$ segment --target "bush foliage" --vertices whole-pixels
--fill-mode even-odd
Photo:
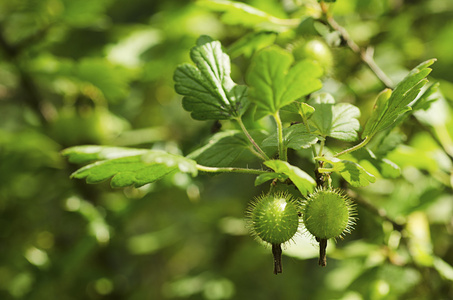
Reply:
[[[453,299],[453,203],[452,199],[453,139],[453,43],[453,2],[436,0],[384,1],[249,0],[240,2],[216,0],[180,1],[50,0],[0,1],[0,299],[411,299]],[[272,189],[302,198],[324,183],[343,189],[358,207],[353,233],[327,245],[328,266],[318,267],[318,241],[300,233],[283,247],[284,274],[273,276],[271,252],[248,236],[244,214],[248,201]]]

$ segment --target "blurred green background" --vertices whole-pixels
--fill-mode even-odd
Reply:
[[[378,211],[359,205],[359,221],[353,234],[329,247],[327,268],[317,267],[317,247],[315,241],[302,236],[284,250],[283,275],[273,276],[271,251],[249,237],[244,227],[243,216],[247,202],[262,191],[254,185],[254,176],[242,175],[200,176],[194,179],[177,173],[162,181],[137,189],[112,190],[108,184],[90,185],[68,177],[79,166],[69,165],[60,155],[61,150],[72,145],[95,144],[153,148],[186,155],[201,145],[209,136],[214,123],[194,121],[180,106],[181,99],[173,90],[173,72],[177,65],[189,61],[189,52],[199,35],[206,34],[220,40],[233,59],[233,79],[241,83],[254,50],[273,42],[290,48],[320,37],[312,21],[320,14],[315,0],[250,0],[246,3],[280,18],[299,18],[302,24],[292,29],[272,27],[222,15],[204,2],[180,0],[13,0],[0,0],[0,299],[378,299],[453,299],[453,199],[452,194],[453,120],[453,1],[435,0],[338,0],[332,12],[360,46],[374,45],[376,61],[395,83],[420,62],[436,56],[430,81],[439,81],[444,97],[388,136],[384,156],[401,166],[401,175],[393,179],[379,178],[375,184],[355,191],[374,207],[387,211],[388,220],[378,216]],[[354,53],[342,45],[334,45],[332,66],[324,80],[325,90],[333,93],[338,101],[352,102],[362,109],[363,125],[377,95],[384,87]],[[243,37],[254,37],[254,43],[242,45]],[[326,35],[326,40],[335,44],[335,35]],[[403,224],[404,229],[393,227],[391,221]]]

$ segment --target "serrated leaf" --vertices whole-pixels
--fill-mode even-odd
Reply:
[[[439,89],[439,84],[438,82],[428,86],[428,87],[420,96],[412,106],[413,111],[419,110],[423,110],[425,111],[429,109],[433,103],[434,102],[443,97]]]
[[[314,112],[315,112],[315,108],[306,103],[300,103],[299,112],[300,115],[306,120],[310,119]]]
[[[250,57],[256,51],[273,44],[277,36],[277,34],[273,32],[263,31],[265,32],[252,32],[247,34],[235,42],[228,48],[228,52],[231,58],[234,58],[243,55],[246,57]]]
[[[247,75],[247,81],[250,86],[250,90],[249,94],[252,101],[256,104],[257,108],[255,119],[259,119],[267,115],[272,115],[278,112],[279,109],[293,102],[297,99],[313,92],[321,88],[322,84],[319,78],[322,74],[322,69],[318,64],[307,60],[301,61],[291,67],[294,60],[291,54],[277,46],[273,46],[260,51],[253,57],[252,62]]]
[[[304,102],[300,102],[296,101],[286,106],[280,110],[285,111],[299,114],[304,120],[308,120],[313,114],[315,110],[313,107]]]
[[[366,125],[361,137],[372,136],[378,132],[387,128],[393,124],[398,118],[400,116],[411,109],[410,105],[419,94],[422,88],[427,82],[426,78],[432,70],[429,67],[435,62],[435,58],[422,63],[411,71],[395,88],[388,99],[384,101],[388,95],[388,91],[382,92],[377,100],[383,102],[380,104],[377,103],[377,109],[374,110],[370,119]]]
[[[439,128],[446,125],[451,119],[449,105],[442,93],[438,88],[438,84],[433,84],[426,90],[416,102],[414,108],[414,116],[422,123],[431,126],[435,128]]]
[[[386,107],[387,103],[391,96],[392,92],[390,89],[386,89],[379,93],[379,94],[375,102],[372,113],[366,124],[363,132],[362,135],[363,138],[369,134],[383,113]]]
[[[267,173],[257,176],[257,178],[255,180],[255,186],[256,186],[260,185],[270,180],[277,179],[281,180],[279,181],[284,181],[289,178],[288,177],[287,175],[278,173]]]
[[[65,149],[61,152],[63,156],[67,156],[69,162],[79,164],[83,164],[99,160],[106,160],[119,158],[124,157],[140,155],[147,153],[150,150],[144,149],[131,148],[119,147],[101,146],[95,145],[89,145],[87,146],[76,146]]]
[[[318,136],[312,133],[308,132],[304,124],[296,124],[289,127],[283,129],[283,138],[285,146],[292,149],[299,150],[307,148],[314,144],[318,141]],[[271,147],[278,147],[278,141],[277,132],[264,140],[262,144],[262,148]]]
[[[214,167],[229,167],[242,156],[247,153],[251,153],[251,146],[247,139],[241,131],[235,130],[226,131],[218,133],[211,137],[206,145],[188,155],[187,157],[195,160],[202,165]],[[250,132],[256,141],[260,141],[264,138],[264,134],[259,131],[252,131]]]
[[[264,29],[278,32],[290,28],[294,28],[300,24],[300,20],[295,19],[291,20],[279,18],[254,7],[241,2],[222,0],[198,0],[197,4],[210,10],[223,13],[222,18],[223,23],[231,25],[238,25],[258,29]]]
[[[196,65],[196,67],[190,64],[179,65],[174,74],[175,88],[177,93],[185,96],[182,101],[184,109],[191,112],[191,116],[195,119],[200,120],[214,119],[216,120],[231,119],[241,116],[247,108],[249,103],[247,99],[247,87],[235,84],[230,76],[230,60],[227,54],[223,52],[220,42],[212,40],[210,37],[202,36],[197,40],[197,45],[191,51],[191,59]]]
[[[324,137],[329,136],[340,140],[349,141],[354,141],[359,137],[357,132],[360,128],[360,124],[357,118],[360,118],[360,110],[352,104],[344,103],[339,103],[335,104],[335,101],[331,95],[326,93],[321,93],[309,100],[309,105],[315,109],[309,121],[310,124],[316,128],[318,134]]]
[[[316,157],[315,159],[319,161],[323,161],[328,163],[332,165],[332,169],[325,168],[333,172],[337,172],[350,184],[355,187],[361,187],[369,185],[371,183],[375,182],[376,178],[362,167],[358,164],[354,162],[346,160],[343,160],[336,158]]]
[[[111,179],[111,187],[124,187],[132,185],[138,187],[153,182],[174,171],[186,173],[196,176],[197,172],[196,162],[187,158],[157,150],[133,149],[114,147],[90,146],[71,147],[63,151],[63,155],[68,156],[68,159],[73,162],[87,162],[97,158],[101,160],[81,168],[73,173],[70,177],[81,179],[85,178],[87,183],[97,183]]]
[[[401,175],[401,171],[400,167],[390,160],[389,159],[377,156],[373,151],[365,147],[353,153],[355,158],[359,161],[363,161],[364,160],[368,162],[377,169],[383,178],[396,178]]]
[[[391,179],[398,178],[401,174],[401,168],[396,164],[390,160],[385,158],[379,161],[379,170],[381,174],[384,178],[393,178]]]
[[[267,166],[273,170],[277,173],[283,174],[289,177],[289,178],[295,185],[301,193],[301,194],[305,196],[313,191],[316,184],[315,180],[305,172],[297,167],[293,166],[286,162],[278,160],[270,160],[263,163]]]

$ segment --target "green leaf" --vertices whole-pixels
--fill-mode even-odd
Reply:
[[[72,163],[81,164],[89,163],[94,161],[101,160],[106,160],[119,158],[124,157],[140,155],[147,153],[150,150],[144,149],[117,147],[89,145],[87,146],[78,146],[72,147],[65,149],[61,152],[63,156],[68,157],[68,161]]]
[[[251,28],[271,30],[277,32],[278,32],[299,26],[301,19],[282,19],[265,12],[254,7],[241,2],[222,0],[198,0],[197,4],[210,10],[223,13],[222,18],[223,23],[231,25],[238,25]]]
[[[322,74],[322,69],[318,64],[307,60],[301,61],[291,67],[294,60],[291,54],[277,46],[273,46],[260,51],[253,57],[250,68],[247,75],[247,81],[250,86],[250,98],[256,104],[257,108],[255,119],[259,119],[267,115],[273,115],[279,111],[279,109],[293,102],[297,99],[307,95],[321,88],[323,83],[318,79]]]
[[[277,179],[278,179],[283,182],[284,181],[289,178],[288,177],[288,176],[284,174],[278,173],[267,173],[257,176],[257,177],[255,181],[255,186],[256,186],[260,185],[270,180]]]
[[[252,32],[247,34],[235,42],[228,48],[228,52],[231,58],[234,58],[243,55],[246,57],[251,57],[254,52],[263,48],[269,46],[273,44],[277,36],[274,32],[265,31],[263,32]]]
[[[375,125],[377,124],[378,120],[382,115],[383,114],[386,107],[387,103],[391,96],[392,92],[390,89],[386,89],[381,92],[380,93],[377,98],[373,108],[373,111],[365,126],[365,128],[362,134],[362,138],[369,135],[369,134]]]
[[[289,127],[283,129],[283,137],[285,146],[292,149],[299,150],[307,148],[314,144],[318,141],[318,136],[312,133],[308,132],[304,124],[296,124]],[[265,148],[268,147],[278,147],[278,137],[277,132],[264,140],[261,146]]]
[[[313,114],[315,110],[313,107],[304,102],[300,102],[296,101],[286,106],[280,110],[285,111],[299,114],[304,120],[308,120]]]
[[[249,154],[252,147],[242,131],[234,130],[229,130],[231,131],[220,132],[211,137],[206,145],[188,155],[188,158],[194,159],[200,164],[213,167],[228,167],[233,165],[233,163],[246,154]],[[251,131],[250,134],[258,141],[263,140],[264,134],[259,131]]]
[[[197,40],[197,45],[191,51],[191,59],[196,65],[196,67],[190,64],[179,65],[174,74],[175,88],[177,93],[183,95],[183,108],[191,112],[191,116],[195,119],[200,120],[214,119],[219,120],[236,118],[241,116],[247,108],[249,103],[247,99],[247,87],[235,84],[230,76],[230,60],[227,54],[223,52],[220,42],[212,40],[210,37],[202,36]]]
[[[414,101],[419,94],[422,87],[428,82],[426,78],[432,70],[430,67],[436,60],[432,59],[422,63],[411,71],[396,87],[389,97],[390,90],[386,90],[379,95],[373,112],[365,127],[361,137],[372,136],[378,132],[391,126],[398,118],[400,116],[411,109],[410,103]]]
[[[301,116],[306,120],[310,119],[314,112],[315,112],[315,108],[311,106],[306,103],[300,103],[299,111],[298,111]]]
[[[315,180],[305,172],[297,167],[293,166],[286,162],[278,160],[272,160],[264,162],[264,164],[276,172],[284,175],[288,176],[290,180],[294,183],[301,193],[301,194],[305,196],[313,191],[316,184]]]
[[[416,101],[412,106],[413,111],[419,110],[423,110],[425,111],[429,109],[433,103],[434,102],[443,97],[439,89],[439,85],[438,81],[437,83],[431,84],[429,86]]]
[[[413,109],[414,111],[414,116],[422,123],[433,127],[434,128],[440,128],[444,126],[451,127],[450,125],[446,125],[451,121],[451,115],[448,101],[446,99],[438,87],[440,85],[436,83],[427,88],[414,105]]]
[[[167,153],[163,151],[155,150],[134,149],[96,146],[80,146],[67,149],[63,151],[63,155],[68,156],[69,161],[76,162],[87,162],[97,158],[101,160],[81,168],[72,174],[71,177],[80,179],[85,178],[87,183],[97,183],[111,179],[111,187],[124,187],[132,185],[138,187],[153,182],[174,171],[186,173],[196,176],[197,172],[196,162],[190,159],[180,156]]]
[[[355,158],[359,161],[365,160],[375,167],[379,172],[383,178],[396,178],[401,175],[401,171],[400,167],[390,160],[386,158],[380,157],[378,156],[371,150],[367,148],[363,148],[353,153]]]
[[[335,104],[335,101],[331,95],[326,93],[321,93],[310,99],[309,103],[315,110],[310,119],[309,123],[316,128],[318,134],[324,137],[329,136],[340,140],[349,141],[353,141],[357,140],[358,136],[357,132],[360,128],[360,122],[356,119],[360,117],[360,110],[352,104],[342,103]]]
[[[323,161],[328,163],[332,165],[332,168],[322,168],[329,172],[336,172],[340,174],[348,183],[355,187],[361,187],[369,185],[369,183],[375,182],[375,177],[358,164],[347,160],[343,160],[336,158],[316,157],[315,159],[319,161]]]

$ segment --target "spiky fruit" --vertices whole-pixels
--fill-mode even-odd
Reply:
[[[274,274],[282,273],[282,262],[281,257],[282,253],[281,244],[285,243],[291,240],[296,233],[299,226],[299,206],[297,200],[295,200],[288,194],[282,193],[264,195],[257,198],[249,205],[247,212],[248,226],[252,235],[261,241],[271,244],[272,248],[272,252],[274,259]]]
[[[265,242],[272,244],[280,244],[288,242],[296,233],[299,225],[298,206],[296,201],[290,195],[283,193],[279,193],[277,194],[270,194],[261,196],[255,199],[255,201],[251,202],[247,211],[248,224],[252,235]]]
[[[307,231],[320,240],[325,240],[333,238],[343,237],[347,233],[351,232],[355,223],[355,219],[356,212],[355,207],[350,199],[339,189],[318,189],[306,199],[302,207],[302,218]]]

